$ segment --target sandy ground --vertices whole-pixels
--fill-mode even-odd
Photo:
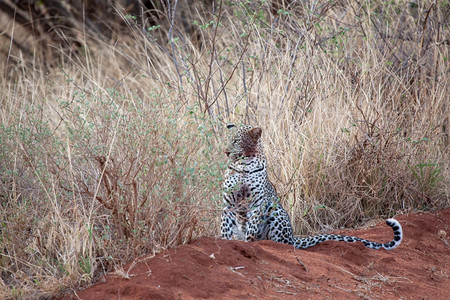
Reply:
[[[372,250],[364,247],[361,243],[350,244],[329,241],[306,250],[297,250],[291,246],[268,241],[249,243],[208,238],[202,238],[189,245],[185,245],[160,253],[153,257],[145,257],[124,267],[128,274],[128,279],[116,273],[109,274],[98,283],[85,290],[63,297],[67,299],[203,299],[345,299],[450,299],[450,208],[438,212],[403,215],[397,218],[403,226],[404,234],[403,244],[393,250]],[[377,225],[358,230],[342,230],[333,233],[353,235],[377,241],[390,241],[393,232],[381,220]]]

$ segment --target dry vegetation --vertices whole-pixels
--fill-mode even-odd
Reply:
[[[305,234],[336,227],[359,225],[372,219],[389,217],[404,211],[448,207],[449,163],[448,139],[449,67],[449,1],[217,1],[152,1],[151,9],[129,6],[127,11],[118,4],[140,1],[117,1],[116,6],[96,7],[99,3],[87,1],[85,7],[75,7],[70,0],[53,9],[51,5],[61,1],[19,2],[15,12],[12,1],[1,1],[0,89],[0,298],[30,298],[50,296],[94,281],[104,272],[140,255],[188,242],[196,237],[217,235],[221,201],[221,177],[227,161],[221,152],[227,122],[256,124],[262,127],[272,180],[291,216],[298,234]]]

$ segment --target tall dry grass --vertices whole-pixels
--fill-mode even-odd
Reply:
[[[30,298],[51,296],[94,281],[105,272],[135,257],[187,242],[201,235],[217,235],[221,203],[221,182],[227,159],[220,153],[226,135],[225,122],[248,123],[262,127],[264,144],[269,163],[270,177],[291,216],[297,233],[306,234],[341,226],[355,226],[376,218],[385,218],[405,211],[442,208],[449,205],[448,194],[448,21],[449,5],[445,2],[416,2],[349,1],[278,1],[276,5],[268,1],[218,1],[211,7],[174,1],[161,12],[161,24],[154,25],[116,9],[127,29],[110,39],[79,29],[84,45],[72,52],[54,45],[58,64],[42,64],[45,55],[37,51],[33,57],[21,57],[21,51],[8,51],[15,65],[3,64],[1,78],[0,169],[0,298]],[[180,18],[180,10],[189,11],[189,20]]]

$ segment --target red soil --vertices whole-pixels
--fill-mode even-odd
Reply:
[[[306,250],[298,250],[289,245],[280,244],[270,241],[248,243],[236,241],[228,241],[212,238],[202,238],[189,245],[180,246],[158,254],[153,257],[141,258],[133,267],[125,266],[123,270],[129,270],[129,280],[117,274],[110,274],[104,277],[102,282],[66,298],[96,299],[197,299],[202,298],[225,299],[299,299],[303,298],[322,299],[328,298],[337,299],[400,299],[450,299],[450,287],[450,208],[438,212],[403,215],[397,218],[403,226],[404,240],[398,248],[390,251],[367,249],[360,243],[351,244],[329,241]],[[381,222],[374,227],[358,230],[342,230],[335,233],[353,235],[377,241],[389,241],[392,236],[392,230]]]

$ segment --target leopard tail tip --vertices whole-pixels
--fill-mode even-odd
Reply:
[[[394,238],[391,242],[384,244],[383,243],[383,248],[387,250],[391,250],[394,249],[400,245],[402,241],[403,237],[403,232],[401,224],[395,219],[391,218],[386,220],[386,224],[391,227],[394,233]]]

